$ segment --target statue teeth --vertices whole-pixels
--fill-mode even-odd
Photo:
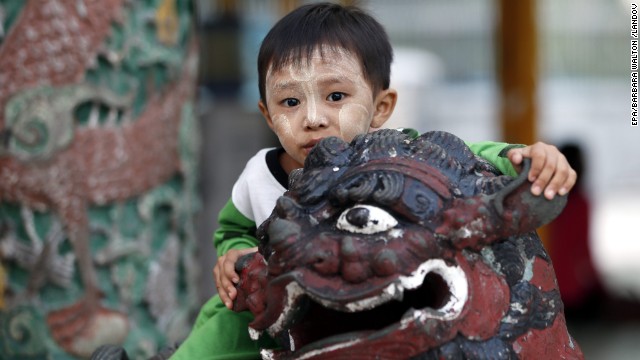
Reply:
[[[262,334],[263,332],[264,331],[254,329],[250,327],[249,328],[249,334],[251,339],[254,340],[258,340]]]
[[[291,334],[290,330],[288,330],[289,340],[290,347],[290,351],[293,352],[296,350],[294,339],[292,335]]]
[[[263,360],[273,360],[274,358],[274,351],[269,349],[262,349],[260,353]]]

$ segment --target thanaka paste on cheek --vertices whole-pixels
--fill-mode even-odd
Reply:
[[[364,105],[360,104],[346,104],[341,108],[339,113],[340,137],[346,141],[350,141],[357,135],[367,133],[370,125],[370,113]]]
[[[273,117],[273,121],[274,131],[279,137],[285,135],[292,136],[293,134],[290,121],[285,114],[280,114]]]

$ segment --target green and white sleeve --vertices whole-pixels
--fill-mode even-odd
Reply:
[[[214,235],[214,247],[216,248],[218,256],[224,255],[231,249],[243,249],[258,246],[258,241],[255,236],[256,232],[256,223],[242,214],[230,199],[220,212],[218,218],[219,226]]]

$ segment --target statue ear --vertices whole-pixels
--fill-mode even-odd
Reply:
[[[565,206],[567,201],[567,196],[555,196],[553,200],[548,200],[542,195],[536,196],[531,193],[531,184],[528,180],[528,174],[531,167],[531,160],[525,157],[520,174],[513,181],[503,188],[493,194],[487,195],[487,201],[501,218],[505,221],[504,228],[520,233],[534,230],[537,228],[550,222],[554,219],[561,213]]]
[[[469,198],[455,198],[451,207],[443,212],[442,224],[436,229],[436,233],[449,238],[457,248],[478,248],[499,239],[533,231],[537,228],[551,221],[560,214],[567,202],[567,196],[556,196],[553,200],[549,200],[542,196],[534,196],[531,192],[531,184],[527,179],[531,164],[530,159],[525,159],[522,170],[518,177],[496,192],[491,194],[482,194]]]

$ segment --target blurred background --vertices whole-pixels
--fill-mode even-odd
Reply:
[[[392,86],[399,91],[399,102],[389,127],[411,127],[421,131],[446,130],[468,141],[492,140],[531,144],[539,140],[559,146],[581,175],[562,217],[539,231],[553,259],[572,335],[576,338],[588,359],[637,359],[640,352],[640,206],[640,128],[631,126],[630,74],[631,0],[365,0],[355,2],[373,14],[386,28],[394,46],[395,58],[392,70]],[[277,0],[197,0],[201,53],[198,104],[203,133],[201,190],[204,205],[199,220],[200,259],[204,269],[212,269],[216,257],[211,240],[219,210],[229,198],[232,185],[249,158],[260,148],[278,145],[258,111],[256,57],[261,40],[276,21],[294,7],[313,1]],[[212,279],[205,270],[201,282],[203,302],[216,291]]]

